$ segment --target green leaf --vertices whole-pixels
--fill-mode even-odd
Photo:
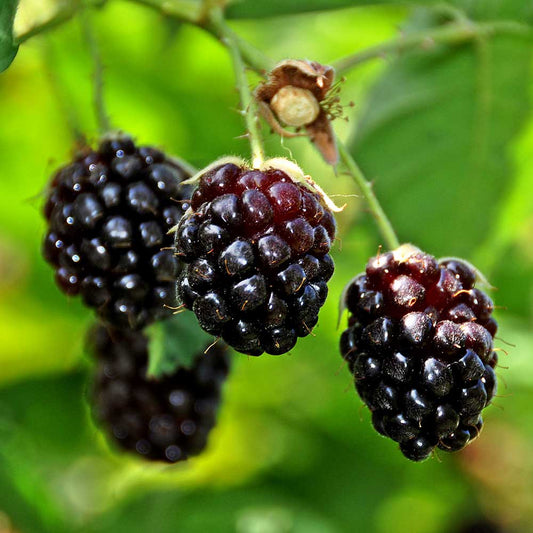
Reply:
[[[66,479],[66,474],[88,452],[94,453],[94,429],[88,426],[84,392],[87,386],[87,375],[83,372],[76,372],[64,375],[30,380],[0,389],[0,438],[2,442],[0,453],[0,493],[2,497],[2,511],[7,513],[20,531],[62,532],[73,529],[64,526],[75,516],[79,519],[80,509],[75,502],[83,502],[87,492],[80,497],[87,479],[68,486],[69,505],[65,505],[62,499],[65,489],[60,486]]]
[[[422,0],[411,2],[407,1],[389,0],[234,0],[225,11],[228,18],[257,18],[321,11],[380,4],[402,4],[409,3],[421,5],[429,5],[437,2],[439,0]]]
[[[442,46],[397,57],[371,90],[352,145],[353,153],[368,178],[374,181],[376,190],[402,241],[410,241],[438,255],[471,256],[471,249],[488,237],[509,182],[510,167],[507,151],[529,114],[528,91],[531,81],[531,44],[526,38],[496,33],[490,41],[473,41],[460,46]],[[422,29],[419,23],[409,25],[410,32]]]
[[[511,19],[523,22],[533,23],[533,3],[522,0],[454,0],[451,2],[459,8],[463,9],[468,17],[477,20],[494,20]]]
[[[0,5],[0,72],[1,72],[8,68],[15,57],[18,50],[18,45],[15,44],[13,34],[13,25],[18,2],[18,0],[1,0]]]
[[[165,321],[150,328],[150,341],[148,375],[155,378],[173,374],[178,367],[190,367],[196,355],[206,349],[214,340],[212,336],[204,332],[200,327],[194,314],[188,311],[176,315]]]

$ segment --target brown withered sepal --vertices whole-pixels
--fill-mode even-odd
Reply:
[[[338,162],[338,154],[334,134],[330,123],[331,117],[330,111],[332,102],[328,98],[328,93],[332,87],[335,75],[334,68],[313,61],[288,59],[281,62],[269,73],[267,81],[258,87],[255,94],[258,101],[261,112],[274,131],[285,137],[308,135],[327,162],[334,165]],[[290,112],[290,107],[299,107],[293,111],[297,114],[301,112],[301,122],[287,120],[286,113],[280,113],[280,108]],[[280,122],[286,125],[295,127],[297,132],[292,132],[285,129]],[[306,133],[299,132],[300,128],[305,128]],[[336,93],[333,97],[338,102],[338,97]],[[318,103],[318,112],[314,111]],[[295,113],[290,113],[291,119]],[[309,119],[306,122],[306,112]]]

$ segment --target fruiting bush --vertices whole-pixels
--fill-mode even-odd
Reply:
[[[496,310],[491,298],[527,313],[527,232],[518,230],[528,211],[526,178],[512,190],[510,156],[525,169],[524,145],[514,142],[527,117],[528,11],[511,5],[486,7],[462,0],[418,10],[400,35],[394,29],[411,8],[355,8],[348,2],[237,2],[133,0],[72,2],[28,29],[12,31],[13,0],[0,9],[0,67],[6,68],[26,40],[34,71],[50,73],[51,83],[35,95],[34,121],[44,121],[55,89],[74,131],[72,142],[65,140],[67,128],[18,126],[15,141],[6,144],[2,163],[8,188],[2,217],[13,225],[14,245],[0,241],[0,295],[10,294],[11,280],[27,279],[25,296],[18,294],[3,317],[6,352],[51,374],[74,368],[76,345],[88,316],[100,322],[90,336],[87,404],[99,429],[75,432],[95,456],[154,475],[140,459],[187,463],[171,469],[179,483],[190,484],[199,467],[209,470],[200,483],[215,484],[217,475],[235,486],[260,477],[292,453],[301,463],[291,473],[316,469],[315,485],[325,486],[330,475],[335,486],[357,469],[367,479],[365,465],[377,471],[448,472],[449,464],[480,460],[479,449],[493,442],[489,429],[514,418],[488,407],[505,388],[501,334],[510,341],[525,337]],[[24,113],[30,102],[18,65],[27,65],[21,53],[5,76],[7,107]],[[40,318],[39,350],[25,358],[32,335],[10,335],[10,315]],[[59,27],[74,31],[81,23],[82,39],[71,45],[91,52],[76,56],[76,68],[61,68],[59,63],[72,53]],[[37,190],[42,221],[8,207]],[[222,379],[230,357],[237,370],[227,378],[227,395],[213,433]],[[344,469],[322,471],[312,454],[331,467],[318,442],[321,438]],[[391,41],[381,41],[373,24],[360,21],[357,14],[382,23]],[[80,72],[92,66],[94,111],[88,111],[89,82]],[[207,389],[197,374],[210,376],[214,354],[221,366]],[[132,21],[143,26],[142,38],[125,43]],[[392,451],[391,438],[409,460],[428,462],[419,468]],[[30,253],[20,270],[15,260],[20,249]],[[8,172],[27,165],[33,190],[20,172]],[[288,16],[319,7],[324,13],[304,16]],[[496,294],[472,262],[501,290]],[[14,114],[6,113],[6,130],[13,129]],[[42,53],[49,66],[43,70],[36,55]],[[41,149],[27,149],[25,135]],[[234,454],[228,462],[210,454]],[[32,219],[32,238],[22,228]],[[375,30],[373,42],[360,28]],[[260,18],[279,14],[274,24]],[[37,239],[48,265],[39,259]],[[357,68],[374,60],[375,69]],[[336,529],[350,530],[349,519]]]

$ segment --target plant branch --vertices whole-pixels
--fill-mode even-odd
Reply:
[[[389,249],[395,249],[399,247],[400,243],[392,225],[380,204],[373,190],[372,185],[365,177],[363,173],[343,143],[337,139],[339,154],[349,174],[354,180],[365,197],[369,207],[376,221],[377,225],[386,244]]]
[[[253,166],[256,167],[264,160],[264,152],[260,127],[257,117],[257,107],[255,99],[250,89],[248,79],[246,75],[246,66],[236,39],[233,33],[226,25],[220,10],[213,10],[210,15],[210,25],[215,28],[223,43],[227,47],[232,59],[234,70],[236,83],[240,96],[242,112],[244,116],[251,148]]]
[[[93,60],[93,102],[100,134],[102,135],[110,131],[111,127],[108,114],[106,109],[103,92],[103,65],[98,43],[90,19],[90,14],[85,7],[80,13],[80,17],[83,34]]]
[[[495,22],[479,23],[470,22],[452,23],[438,27],[401,36],[368,48],[336,61],[332,64],[339,76],[356,66],[372,59],[381,58],[394,53],[398,54],[415,49],[425,49],[432,48],[438,44],[460,44],[481,37],[490,37],[497,34],[506,34],[529,38],[533,37],[533,29],[526,25],[511,21],[493,21]]]

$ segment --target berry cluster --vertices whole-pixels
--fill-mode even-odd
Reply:
[[[358,276],[347,287],[344,302],[350,313],[348,329],[343,332],[340,343],[341,352],[354,376],[357,391],[372,413],[372,423],[379,433],[399,442],[402,453],[411,460],[419,461],[428,457],[436,446],[445,451],[459,451],[478,435],[483,425],[481,411],[491,402],[496,390],[495,366],[498,360],[492,344],[498,326],[492,317],[493,303],[487,295],[475,287],[476,275],[470,266],[460,260],[445,260],[440,262],[409,245],[404,245],[395,251],[379,255],[368,262],[365,273]]]
[[[190,188],[180,186],[180,182],[188,176],[185,170],[158,150],[147,147],[136,147],[129,137],[104,140],[98,150],[85,152],[73,162],[58,171],[52,181],[44,211],[49,227],[43,245],[44,257],[54,266],[57,285],[68,295],[81,295],[85,304],[95,309],[100,318],[113,326],[139,329],[153,321],[168,316],[171,312],[167,307],[175,304],[175,281],[181,265],[169,248],[174,240],[166,232],[178,222],[189,205],[182,201],[190,198]]]
[[[229,358],[224,348],[215,346],[206,354],[201,353],[197,355],[190,369],[181,367],[171,376],[156,381],[146,378],[148,358],[148,339],[143,333],[129,330],[108,329],[98,324],[90,333],[89,341],[97,361],[97,370],[92,390],[93,412],[96,419],[119,446],[149,459],[174,463],[199,453],[205,448],[209,433],[214,426],[221,397],[221,388],[229,370]]]
[[[276,355],[289,351],[300,337],[307,336],[318,321],[319,310],[324,303],[328,292],[327,282],[333,273],[333,262],[329,254],[336,227],[334,218],[318,194],[294,180],[285,172],[277,168],[254,170],[231,163],[226,163],[206,171],[201,177],[197,188],[191,198],[191,209],[183,218],[177,229],[175,243],[177,256],[187,264],[178,281],[178,298],[185,307],[194,311],[202,328],[209,333],[223,338],[225,342],[240,352],[257,356],[265,352]]]

